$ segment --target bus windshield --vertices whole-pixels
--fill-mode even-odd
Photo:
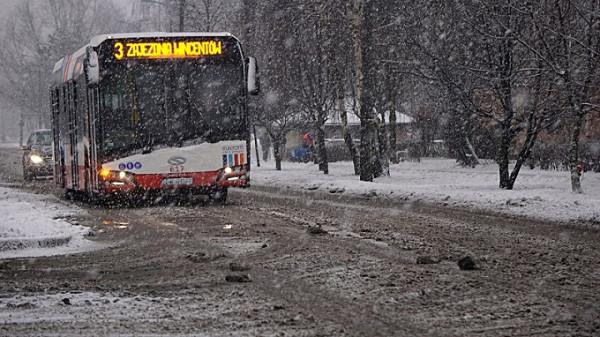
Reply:
[[[114,154],[137,150],[149,152],[154,149],[166,146],[180,146],[203,142],[215,142],[226,140],[245,139],[244,93],[243,71],[241,57],[157,60],[130,60],[115,62],[109,66],[109,70],[104,72],[101,88],[101,97],[102,143],[105,153]]]

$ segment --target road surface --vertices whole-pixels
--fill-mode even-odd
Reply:
[[[600,336],[600,232],[567,224],[555,224],[427,205],[391,204],[372,199],[256,187],[232,192],[225,208],[200,202],[192,205],[166,204],[135,208],[102,209],[82,205],[89,215],[68,220],[92,227],[95,241],[110,244],[111,248],[81,255],[0,261],[0,336],[50,335],[57,336],[101,336],[124,335],[147,336],[566,336]],[[474,258],[476,270],[461,270],[456,262],[467,256]],[[21,187],[29,190],[48,191],[48,182]]]

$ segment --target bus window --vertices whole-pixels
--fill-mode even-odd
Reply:
[[[101,95],[103,103],[102,121],[103,137],[103,146],[105,150],[109,152],[122,150],[126,150],[132,147],[135,138],[136,126],[131,116],[133,110],[130,103],[129,96],[127,92],[126,77],[121,75],[114,75],[108,81],[109,85],[106,86]]]

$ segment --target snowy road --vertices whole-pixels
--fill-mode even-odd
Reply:
[[[77,220],[95,230],[97,242],[121,243],[114,248],[73,256],[4,261],[0,266],[0,335],[137,335],[276,336],[282,333],[294,336],[459,336],[469,335],[496,336],[509,335],[538,336],[597,336],[600,322],[598,285],[600,278],[600,237],[597,233],[545,224],[501,219],[477,214],[443,211],[427,213],[425,209],[382,208],[368,202],[350,204],[333,200],[307,200],[257,190],[234,193],[230,206],[166,207],[160,206],[144,209],[90,210],[91,216]],[[459,270],[456,261],[467,255],[474,257],[480,269],[471,271]],[[328,234],[312,235],[306,228],[321,223]],[[249,283],[226,282],[227,278],[249,275]]]
[[[151,336],[345,336],[597,336],[600,332],[600,291],[600,232],[589,229],[420,204],[384,203],[380,200],[325,193],[303,193],[265,187],[233,192],[226,208],[203,204],[192,206],[158,206],[129,209],[91,209],[75,221],[92,229],[96,242],[113,244],[112,248],[72,256],[0,261],[0,336],[50,335],[55,336],[105,336],[122,335]],[[456,262],[467,255],[474,257],[477,270],[460,270]],[[318,234],[318,223],[326,233]]]

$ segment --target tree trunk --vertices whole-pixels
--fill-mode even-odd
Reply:
[[[511,78],[512,74],[513,42],[511,37],[505,37],[502,46],[502,65],[498,75],[500,78],[500,85],[502,105],[504,110],[503,119],[500,124],[501,138],[498,143],[498,148],[497,161],[499,168],[499,188],[508,190],[510,177],[509,174],[509,163],[510,149],[514,134],[512,130],[512,124],[515,114],[512,101],[512,82]]]
[[[499,169],[499,187],[502,189],[508,189],[509,183],[509,162],[510,140],[510,136],[503,127],[503,132],[500,140],[499,141],[497,158],[496,161],[498,165]]]
[[[257,167],[259,167],[261,166],[260,161],[260,156],[258,142],[258,137],[256,129],[256,126],[253,122],[252,124],[254,137],[254,141],[255,147],[256,157]],[[251,163],[250,159],[248,162]]]
[[[372,182],[374,178],[374,165],[377,160],[376,155],[373,150],[373,138],[375,127],[373,117],[373,101],[371,88],[373,87],[373,78],[371,69],[367,68],[367,64],[372,67],[374,64],[369,61],[369,52],[367,47],[370,46],[371,39],[369,25],[369,8],[370,2],[363,0],[355,0],[354,6],[353,21],[354,53],[356,72],[356,98],[359,104],[361,125],[360,134],[361,138],[360,151],[360,181]]]
[[[273,146],[275,162],[276,166],[276,170],[281,171],[282,169],[282,163],[281,144],[282,144],[281,140],[278,135],[278,137],[273,137]]]
[[[512,171],[506,188],[508,190],[513,190],[515,182],[522,166],[526,161],[529,157],[532,149],[535,144],[537,137],[538,133],[537,128],[530,131],[529,130],[524,144],[518,156],[516,161],[515,166]]]
[[[475,149],[470,140],[468,136],[465,136],[465,142],[469,151],[471,155],[470,166],[472,167],[476,167],[474,166],[479,165],[480,161]]]
[[[380,115],[381,117],[381,122],[378,126],[379,159],[380,173],[377,177],[382,176],[390,176],[390,172],[389,168],[390,164],[389,155],[389,140],[388,129],[385,123],[385,113],[383,110]]]
[[[513,190],[515,182],[522,166],[528,159],[535,144],[541,125],[541,119],[536,118],[537,108],[539,100],[539,95],[541,95],[540,88],[540,82],[539,80],[536,89],[534,103],[533,107],[529,114],[526,138],[517,158],[515,165],[510,175],[509,181],[506,187],[507,190]]]
[[[326,175],[329,173],[328,168],[328,162],[327,151],[325,143],[325,132],[324,128],[325,118],[325,111],[318,111],[316,118],[316,123],[315,127],[316,131],[316,147],[319,169],[321,171]]]
[[[380,114],[381,122],[379,125],[379,164],[381,168],[381,176],[390,176],[390,131],[386,123],[386,109],[388,112],[390,121],[393,114],[395,118],[395,103],[392,97],[395,96],[395,85],[391,68],[389,66],[386,70],[385,80],[386,80],[387,91],[385,107],[382,107]]]
[[[389,140],[389,147],[390,159],[392,163],[397,164],[399,163],[399,159],[397,153],[397,136],[396,132],[397,128],[396,107],[396,96],[394,92],[388,99],[390,100],[390,110],[388,130]]]
[[[568,155],[570,172],[571,176],[571,185],[573,193],[584,193],[581,185],[581,175],[578,166],[580,165],[579,150],[579,140],[582,128],[584,124],[585,118],[585,114],[581,111],[577,111],[570,139],[569,150]]]
[[[340,84],[338,88],[337,108],[339,113],[342,126],[342,133],[344,140],[345,144],[348,149],[353,162],[355,176],[360,174],[360,164],[357,152],[353,142],[352,136],[348,128],[348,121],[347,112],[345,107],[344,94]]]
[[[515,165],[510,175],[509,181],[507,189],[511,191],[514,187],[515,182],[522,166],[529,158],[532,150],[536,142],[539,133],[542,127],[543,119],[544,121],[545,110],[540,111],[539,105],[542,100],[542,81],[546,79],[539,74],[536,80],[533,93],[534,97],[533,103],[527,119],[527,129],[526,138],[517,158]],[[544,68],[544,64],[541,59],[538,63],[538,67],[540,70]],[[538,115],[542,115],[539,118]]]

